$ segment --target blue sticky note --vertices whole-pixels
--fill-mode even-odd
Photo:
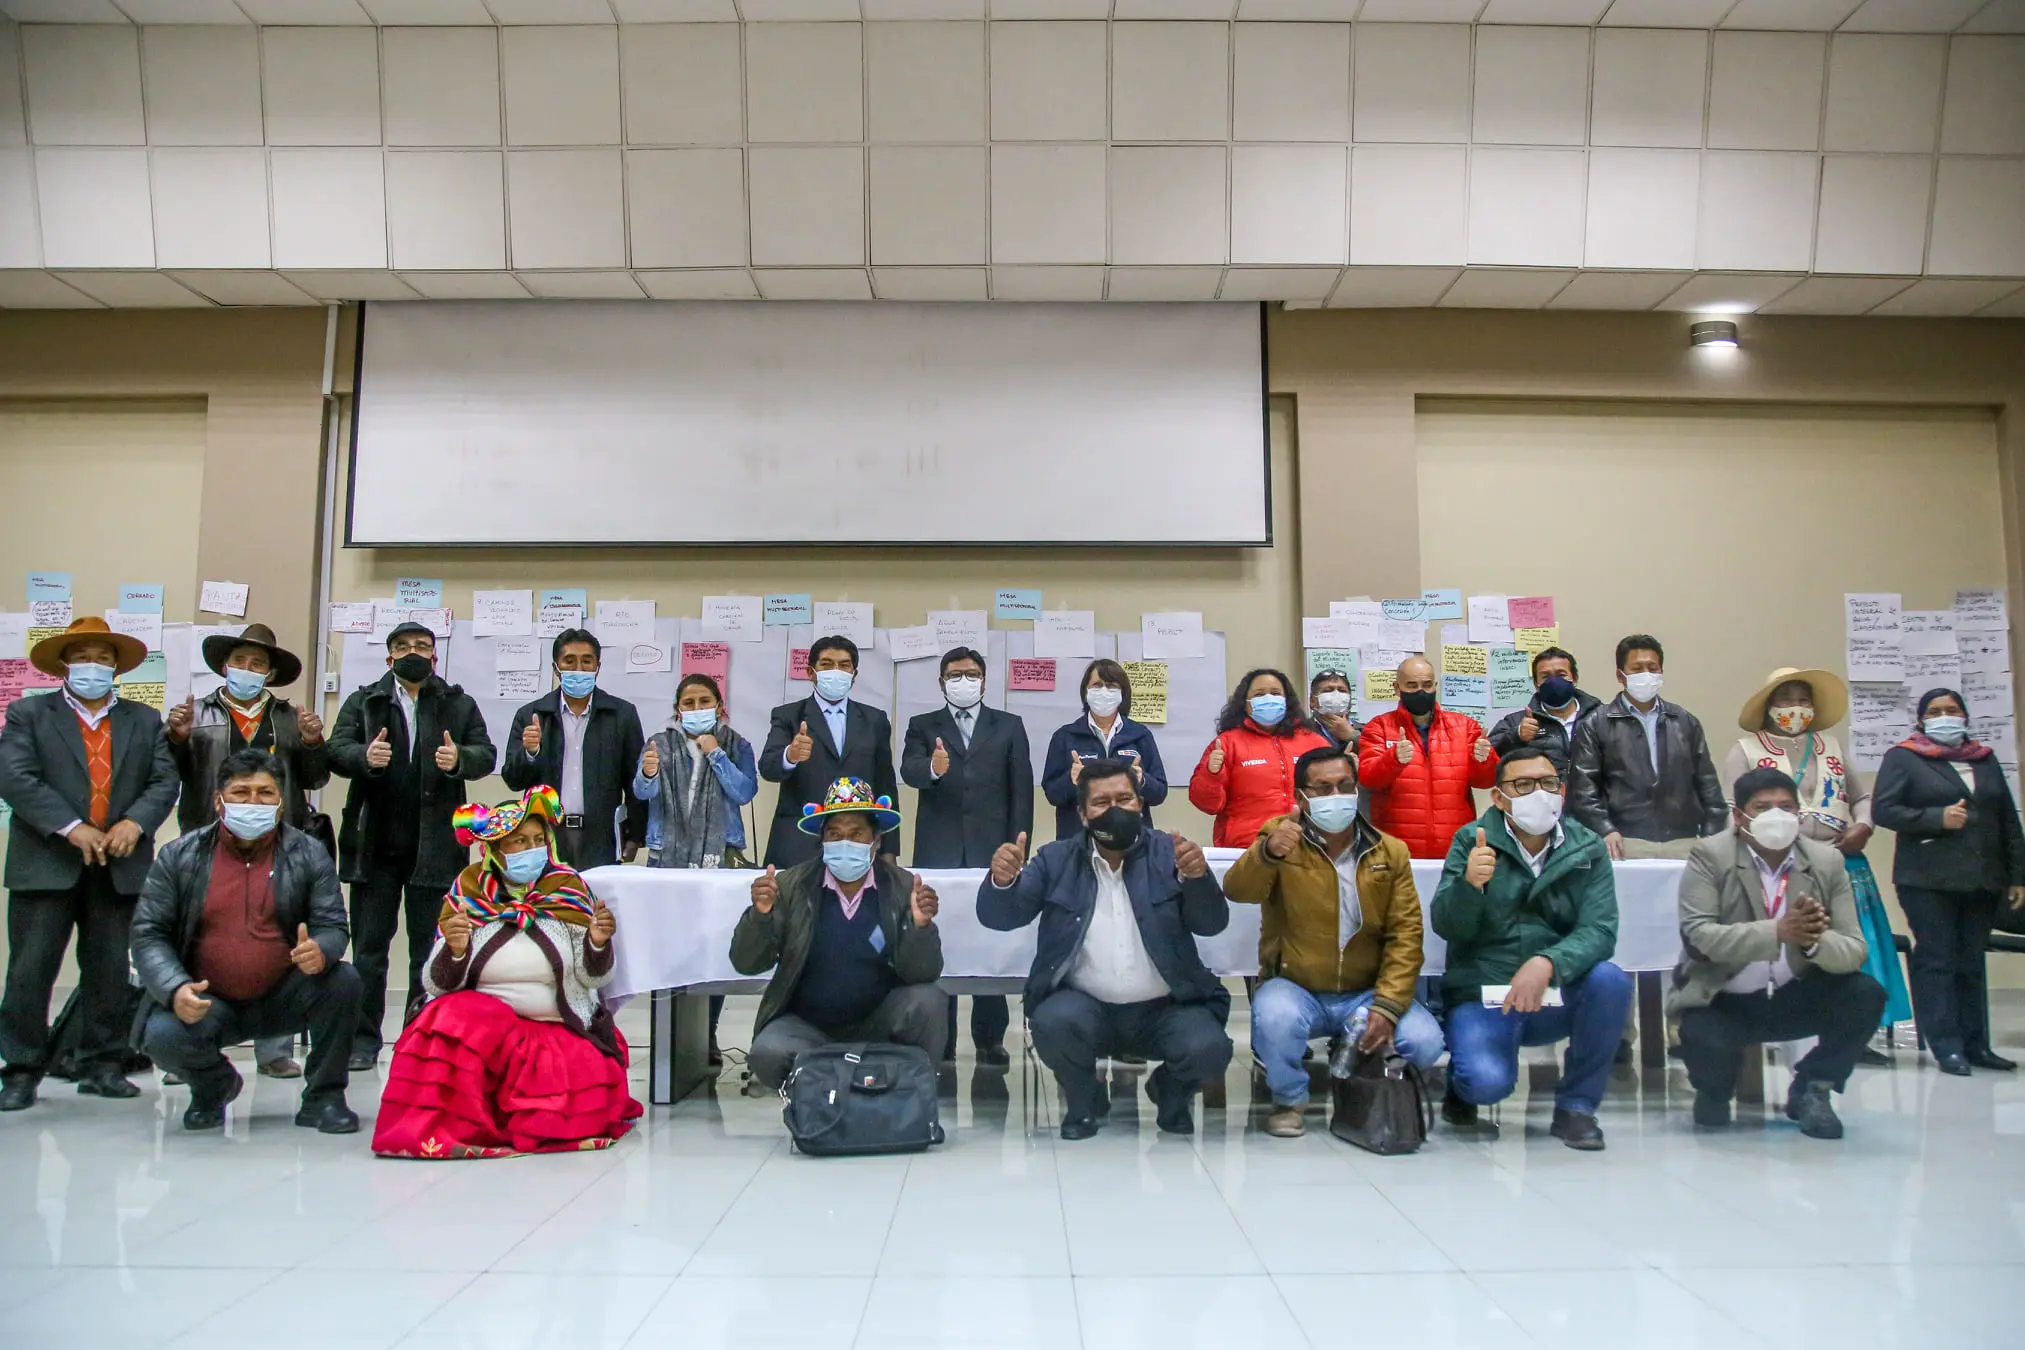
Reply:
[[[164,582],[147,583],[120,583],[118,608],[121,613],[147,614],[161,614],[164,607]]]
[[[994,617],[1000,619],[1038,619],[1043,607],[1043,591],[1035,589],[1001,588],[995,591]]]
[[[399,577],[396,583],[394,599],[398,608],[437,608],[442,606],[443,582],[439,579]]]
[[[587,588],[552,588],[540,590],[538,608],[574,605],[588,616]]]
[[[29,572],[26,578],[26,601],[31,604],[41,601],[66,601],[72,599],[72,573],[67,572]]]
[[[1488,706],[1488,677],[1480,675],[1452,675],[1446,674],[1441,677],[1440,700],[1444,706],[1469,705],[1479,707]]]
[[[118,678],[118,683],[123,685],[161,683],[166,682],[167,672],[166,655],[159,651],[149,652],[139,666]]]
[[[1461,589],[1443,589],[1429,588],[1422,591],[1423,617],[1430,622],[1446,620],[1462,620],[1465,616]]]
[[[808,593],[765,595],[763,602],[763,626],[783,626],[813,623],[812,595]]]

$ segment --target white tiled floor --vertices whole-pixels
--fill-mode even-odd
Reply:
[[[1298,1142],[1262,1136],[1235,1068],[1229,1110],[1208,1112],[1192,1142],[1157,1136],[1134,1071],[1122,1070],[1116,1121],[1094,1141],[1063,1145],[1053,1134],[1053,1087],[1017,1064],[1007,1075],[959,1067],[950,1143],[926,1156],[814,1161],[787,1148],[774,1099],[740,1097],[729,1074],[718,1094],[651,1111],[638,1133],[604,1154],[445,1164],[373,1160],[364,1135],[336,1140],[292,1127],[293,1086],[251,1078],[223,1137],[181,1131],[182,1089],[106,1103],[52,1082],[33,1111],[0,1118],[0,1346],[323,1350],[677,1347],[1092,1347],[1554,1347],[1820,1347],[1994,1350],[2025,1344],[2025,1083],[1991,1074],[1948,1080],[1905,1050],[1893,1070],[1862,1070],[1842,1104],[1849,1139],[1822,1145],[1747,1107],[1732,1133],[1698,1136],[1687,1123],[1684,1077],[1620,1075],[1604,1108],[1609,1151],[1579,1156],[1544,1135],[1547,1096],[1527,1090],[1503,1108],[1500,1137],[1466,1140],[1443,1128],[1417,1157],[1376,1159],[1313,1131]],[[2025,1038],[2025,1001],[1999,1009],[2014,1055]],[[379,1080],[355,1081],[351,1102],[370,1120]],[[741,1041],[750,1000],[734,1001],[726,1039]]]

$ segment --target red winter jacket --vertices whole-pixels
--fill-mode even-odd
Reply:
[[[1286,736],[1268,735],[1248,719],[1237,728],[1221,734],[1207,746],[1190,780],[1189,799],[1200,811],[1214,816],[1213,844],[1218,847],[1249,848],[1264,821],[1294,810],[1294,767],[1301,753],[1332,744],[1327,738],[1305,726]],[[1221,744],[1226,756],[1220,773],[1210,771],[1207,758]]]
[[[1404,841],[1414,859],[1445,859],[1456,831],[1479,816],[1470,789],[1489,789],[1495,782],[1498,757],[1494,751],[1481,763],[1474,759],[1474,744],[1485,732],[1472,718],[1437,707],[1425,744],[1404,709],[1395,708],[1366,723],[1359,751],[1359,784],[1368,802],[1365,811],[1375,827]],[[1398,761],[1396,746],[1401,737],[1411,738],[1413,755],[1409,764]]]

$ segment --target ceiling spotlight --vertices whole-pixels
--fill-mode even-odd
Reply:
[[[1705,320],[1692,323],[1690,330],[1690,346],[1697,348],[1733,349],[1739,346],[1737,325],[1733,321],[1723,320]]]

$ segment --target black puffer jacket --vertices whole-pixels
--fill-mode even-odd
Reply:
[[[1714,835],[1725,829],[1729,812],[1699,720],[1676,704],[1658,701],[1658,773],[1655,777],[1647,732],[1625,698],[1619,697],[1578,723],[1572,750],[1571,812],[1592,831],[1657,842]]]

